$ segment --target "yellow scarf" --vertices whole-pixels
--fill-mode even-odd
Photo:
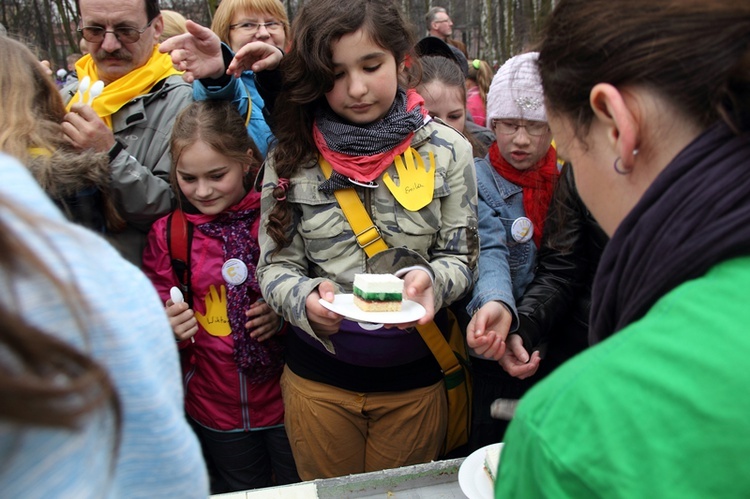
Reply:
[[[41,156],[50,157],[52,156],[52,152],[49,149],[45,148],[33,147],[29,147],[28,150],[29,155],[33,158],[36,158]]]
[[[100,96],[93,101],[92,108],[111,130],[112,126],[111,115],[118,111],[124,105],[136,97],[144,94],[159,81],[171,75],[182,74],[173,67],[169,54],[163,54],[158,52],[158,45],[155,45],[151,56],[147,63],[105,86]],[[89,53],[78,60],[76,67],[79,80],[89,75],[92,83],[99,79],[93,59]],[[66,107],[69,112],[71,106],[79,100],[77,92]],[[84,97],[84,102],[88,101],[88,91]]]

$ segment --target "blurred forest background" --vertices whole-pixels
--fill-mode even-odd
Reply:
[[[426,35],[424,15],[433,5],[446,8],[453,22],[454,37],[464,42],[470,59],[477,58],[484,59],[496,68],[508,58],[522,51],[535,41],[535,37],[545,18],[554,5],[554,0],[398,0],[414,26],[417,40]],[[12,37],[26,43],[40,58],[52,61],[53,68],[65,66],[65,59],[68,54],[79,51],[77,30],[78,16],[75,0],[1,0],[0,21]],[[206,26],[210,26],[212,15],[221,0],[161,0],[159,7],[178,11],[186,17]],[[282,0],[291,19],[306,0]]]

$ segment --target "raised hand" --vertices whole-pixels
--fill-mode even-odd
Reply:
[[[241,75],[243,71],[250,70],[257,72],[265,70],[272,70],[277,68],[283,57],[282,51],[278,48],[265,42],[258,41],[254,41],[246,44],[237,51],[227,70],[227,74],[231,74],[237,77]]]
[[[184,71],[183,78],[186,82],[191,83],[196,79],[207,78],[219,78],[225,73],[225,69],[221,49],[221,40],[212,30],[189,20],[186,23],[187,33],[172,37],[161,43],[159,47],[160,52],[170,54],[174,67],[180,71]]]
[[[106,152],[110,150],[115,143],[114,133],[89,105],[76,103],[72,105],[71,110],[64,116],[62,124],[62,129],[65,139],[76,148],[83,150],[91,150],[99,152]]]

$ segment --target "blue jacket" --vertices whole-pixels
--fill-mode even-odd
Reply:
[[[205,499],[209,492],[208,477],[199,442],[185,418],[178,355],[164,306],[150,282],[137,268],[124,260],[112,246],[90,231],[66,221],[26,168],[9,156],[0,153],[0,198],[15,205],[19,211],[3,208],[0,213],[4,230],[45,264],[51,275],[26,264],[11,274],[5,264],[0,271],[0,302],[3,310],[12,310],[28,324],[78,350],[104,368],[114,387],[121,409],[120,427],[116,427],[110,404],[93,409],[76,429],[35,426],[3,420],[0,424],[0,495],[5,498],[33,497],[130,498],[175,497]],[[21,363],[4,341],[0,353],[3,369],[19,371]],[[67,385],[68,376],[59,376],[61,384]],[[49,284],[52,278],[59,280],[61,287]],[[72,401],[75,407],[82,401],[77,398]],[[73,288],[75,293],[63,292]]]
[[[478,188],[478,228],[480,240],[480,248],[478,268],[478,278],[473,290],[473,296],[467,307],[468,314],[472,315],[483,305],[494,300],[501,301],[509,307],[514,316],[512,330],[517,327],[518,321],[516,302],[523,294],[534,275],[537,248],[531,237],[525,242],[518,242],[513,238],[511,230],[512,224],[520,217],[526,216],[523,204],[522,188],[500,176],[490,164],[488,158],[474,158]]]
[[[264,118],[263,111],[265,104],[257,89],[253,71],[244,71],[240,78],[231,77],[225,86],[207,86],[199,80],[195,80],[193,84],[193,96],[195,101],[206,100],[231,100],[245,120],[249,136],[252,138],[264,159],[274,138],[270,129]],[[223,50],[229,50],[225,45]],[[248,111],[250,115],[248,120]]]

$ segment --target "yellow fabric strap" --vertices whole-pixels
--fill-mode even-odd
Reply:
[[[137,97],[146,93],[158,82],[169,76],[183,73],[173,68],[170,54],[163,54],[158,51],[158,45],[155,45],[151,56],[147,63],[105,86],[100,96],[93,101],[92,107],[97,114],[107,125],[111,130],[112,126],[111,116],[127,103]],[[87,54],[77,61],[76,68],[79,81],[88,76],[92,83],[99,79],[95,64],[91,55]],[[76,93],[66,107],[69,112],[73,104],[78,103],[78,93]],[[88,92],[84,97],[84,103],[88,102]]]
[[[248,124],[249,124],[253,106],[252,103],[252,98],[249,90],[245,82],[240,79],[241,82],[245,90],[248,100],[248,108],[246,117],[245,122],[245,126],[247,129]]]
[[[348,188],[344,189],[339,189],[334,192],[335,196],[355,234],[358,244],[366,253],[370,257],[388,248],[387,244],[383,240],[380,231],[371,219],[354,188]],[[329,162],[321,156],[319,158],[319,164],[326,178],[329,178],[332,172],[332,168]]]
[[[334,193],[341,208],[356,236],[358,244],[366,253],[370,257],[389,247],[382,238],[379,230],[372,220],[356,192],[354,188],[338,189]],[[444,375],[449,375],[461,369],[458,359],[434,321],[424,325],[415,326],[425,342],[440,365]],[[327,180],[332,172],[332,167],[323,157],[319,155],[319,164]]]
[[[52,152],[49,149],[45,148],[33,147],[29,147],[28,150],[29,155],[33,158],[36,158],[41,156],[50,157],[52,156]]]

